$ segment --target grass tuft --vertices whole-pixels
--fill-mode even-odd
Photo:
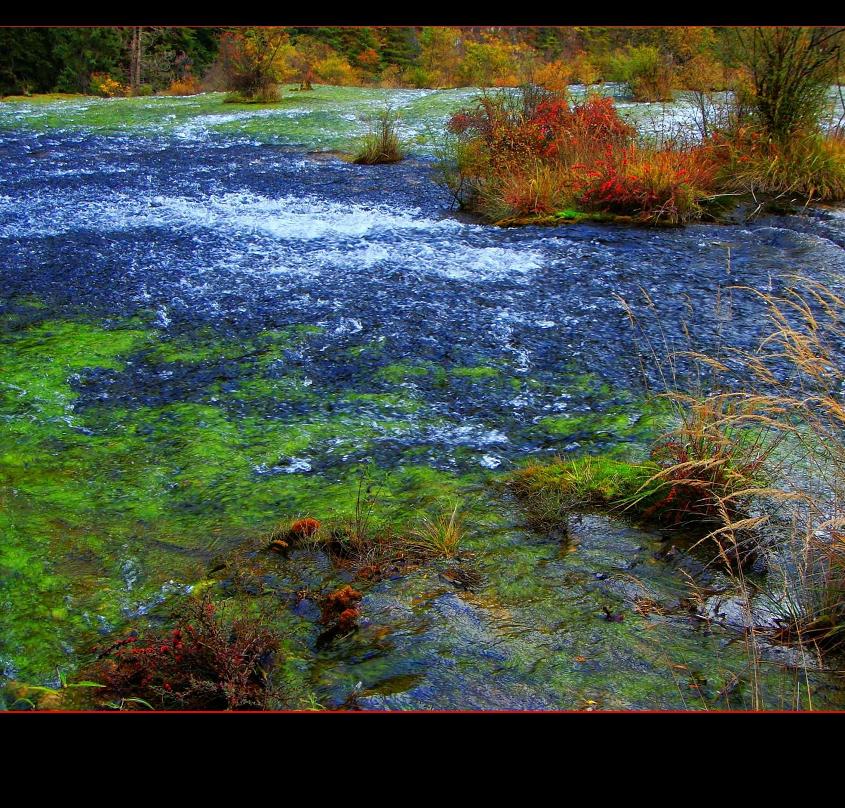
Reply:
[[[396,163],[405,158],[401,142],[397,133],[398,117],[391,109],[387,108],[381,112],[373,122],[370,130],[364,138],[357,151],[353,160],[354,163],[367,165]]]
[[[460,503],[456,502],[451,511],[446,511],[432,519],[424,517],[418,527],[414,529],[407,541],[409,547],[420,550],[427,555],[438,557],[452,558],[458,553],[465,534],[464,517],[460,512]]]

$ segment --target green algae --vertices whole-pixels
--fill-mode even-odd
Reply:
[[[631,425],[632,417],[628,412],[610,412],[612,413],[550,416],[542,419],[538,422],[538,426],[549,435],[570,437],[584,432],[617,434],[626,431]]]
[[[364,344],[345,349],[346,353],[355,360],[359,360],[363,358],[376,358],[382,356],[386,346],[386,341],[384,337],[379,338],[368,342]]]
[[[379,522],[403,533],[419,519],[461,504],[467,530],[460,561],[480,573],[481,585],[464,593],[439,577],[443,564],[366,590],[373,604],[414,600],[413,617],[395,621],[390,607],[373,611],[373,620],[336,650],[315,655],[316,619],[292,612],[285,598],[302,587],[333,588],[347,581],[342,570],[327,568],[317,550],[311,567],[298,556],[296,565],[265,553],[259,590],[281,599],[270,621],[283,640],[274,676],[286,707],[339,706],[361,680],[360,698],[395,707],[419,705],[410,694],[431,690],[422,673],[436,657],[454,662],[469,683],[506,679],[509,687],[544,693],[547,703],[566,708],[750,706],[750,685],[733,686],[732,675],[747,664],[743,647],[681,628],[674,618],[637,613],[613,592],[593,588],[596,570],[617,577],[630,552],[614,538],[605,546],[539,541],[513,526],[519,520],[489,487],[487,471],[442,471],[426,464],[432,448],[412,444],[390,470],[356,460],[386,437],[410,438],[415,431],[449,423],[432,416],[424,390],[402,386],[406,380],[460,384],[519,382],[519,389],[571,391],[597,404],[590,411],[550,417],[529,428],[565,440],[574,416],[583,434],[605,431],[646,439],[668,416],[586,374],[563,374],[553,380],[517,379],[497,364],[458,366],[404,364],[371,369],[354,390],[314,388],[300,368],[278,367],[286,349],[307,347],[319,330],[291,327],[241,341],[203,332],[169,341],[138,320],[107,328],[85,321],[18,322],[0,341],[4,380],[0,410],[4,431],[15,438],[0,454],[0,519],[4,649],[1,660],[6,671],[28,681],[48,681],[56,666],[72,670],[85,650],[126,627],[164,619],[161,609],[192,587],[251,614],[260,598],[233,594],[226,581],[209,579],[208,559],[246,546],[286,519],[307,515],[326,520],[354,517],[363,480],[375,499]],[[118,380],[139,360],[153,367],[173,363],[201,367],[236,361],[240,372],[234,385],[210,398],[145,406],[86,397],[89,381],[99,374]],[[649,469],[626,465],[610,454],[594,462],[590,490],[609,502],[638,488]],[[762,677],[768,704],[781,705],[789,686],[774,665]],[[559,462],[537,470],[530,484],[551,489],[567,481],[567,466]],[[677,592],[666,571],[646,562],[648,591]],[[451,612],[469,634],[437,629],[441,609]],[[286,470],[303,457],[322,464],[315,471]],[[604,621],[602,606],[625,612],[622,623]],[[275,413],[275,404],[304,404],[307,410]],[[499,656],[483,653],[488,642],[504,649]],[[481,623],[470,630],[461,611]],[[417,638],[411,647],[398,645],[405,636]]]
[[[254,358],[263,366],[278,360],[284,355],[284,351],[300,347],[308,342],[309,337],[323,333],[323,327],[308,325],[295,325],[286,328],[262,331],[251,339],[235,339],[218,335],[209,326],[192,333],[159,340],[144,357],[149,360],[167,363],[199,364],[224,360],[245,360]]]
[[[558,414],[541,418],[528,430],[531,436],[543,436],[561,442],[577,439],[579,446],[589,451],[594,443],[602,453],[610,453],[620,459],[637,457],[647,453],[653,443],[677,423],[678,417],[674,407],[667,399],[654,396],[639,398],[624,390],[613,390],[597,376],[590,374],[578,374],[567,377],[567,381],[553,385],[559,398],[577,400],[573,406]]]
[[[4,350],[3,377],[0,383],[5,406],[20,411],[24,410],[44,418],[58,418],[67,415],[74,396],[67,384],[67,378],[72,372],[94,367],[119,369],[121,365],[116,358],[137,347],[148,335],[143,331],[119,329],[107,332],[85,323],[51,322],[30,327],[23,338],[15,337],[14,354],[9,350],[7,338],[0,347]],[[50,358],[45,361],[45,354]]]
[[[226,103],[224,93],[208,93],[194,96],[113,98],[43,96],[4,99],[0,104],[0,127],[44,131],[52,129],[77,130],[108,134],[128,131],[137,136],[177,135],[189,138],[207,133],[248,138],[259,142],[327,151],[349,148],[367,129],[369,118],[386,106],[390,106],[400,115],[400,134],[413,154],[431,154],[448,117],[478,91],[473,90],[419,91],[316,85],[311,92],[296,92],[292,86],[286,87],[279,102],[271,104]]]
[[[501,369],[494,367],[481,365],[479,366],[473,366],[452,368],[450,372],[454,376],[475,381],[488,381],[501,375]]]
[[[184,585],[202,578],[202,564],[207,555],[268,529],[287,513],[353,514],[359,477],[353,467],[330,477],[273,470],[301,453],[326,450],[340,458],[378,437],[407,434],[410,428],[404,417],[418,406],[395,394],[352,394],[337,398],[347,412],[280,419],[234,413],[220,404],[181,402],[152,407],[88,407],[76,410],[77,387],[91,370],[120,372],[127,356],[161,359],[154,333],[136,329],[104,329],[82,322],[52,321],[22,329],[2,339],[3,395],[0,411],[7,440],[0,455],[4,541],[0,562],[11,609],[4,614],[4,633],[14,650],[3,662],[14,670],[43,678],[65,654],[60,648],[89,641],[101,630],[112,629],[159,595],[173,581]],[[442,475],[401,467],[390,474],[385,493],[398,490],[396,512],[412,510],[441,495]],[[203,340],[194,352],[186,342],[165,356],[176,361],[206,362],[233,355],[225,343]],[[293,379],[255,379],[240,383],[238,394],[290,400]]]
[[[381,367],[377,373],[377,377],[391,384],[396,385],[411,383],[418,377],[428,376],[430,372],[429,368],[423,365],[419,365],[395,363]]]
[[[543,525],[564,520],[567,513],[573,509],[600,508],[627,510],[636,502],[632,515],[649,504],[654,498],[654,486],[649,487],[649,482],[659,469],[655,464],[648,462],[634,463],[615,459],[611,457],[587,455],[581,458],[570,460],[559,459],[545,463],[529,465],[511,474],[510,484],[522,501],[530,519]]]

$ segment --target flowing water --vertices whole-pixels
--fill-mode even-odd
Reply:
[[[433,134],[473,91],[400,91],[318,88],[271,107],[224,105],[220,96],[0,104],[0,532],[0,668],[4,677],[50,683],[115,632],[152,618],[177,595],[208,585],[209,560],[238,549],[285,518],[352,512],[363,468],[391,518],[408,520],[461,500],[468,514],[467,558],[479,582],[468,588],[456,585],[449,561],[365,587],[362,629],[327,648],[317,648],[319,609],[292,596],[302,586],[323,591],[350,578],[318,552],[260,559],[263,587],[274,596],[287,639],[281,669],[291,706],[353,704],[367,708],[444,708],[717,707],[750,705],[749,687],[733,680],[746,666],[742,635],[678,613],[686,577],[666,556],[664,538],[594,516],[572,526],[570,540],[531,533],[493,480],[528,458],[607,451],[637,455],[653,438],[665,414],[643,401],[641,379],[649,351],[636,341],[620,298],[632,304],[644,333],[658,350],[683,340],[683,322],[705,351],[726,342],[750,347],[763,331],[763,311],[753,295],[734,295],[729,316],[717,316],[717,290],[732,283],[777,293],[803,273],[837,288],[845,266],[843,211],[815,209],[800,217],[769,217],[749,225],[648,229],[590,224],[500,229],[456,215],[449,194],[433,182]],[[366,129],[362,118],[388,101],[400,111],[411,158],[393,166],[355,166],[331,154]],[[789,653],[775,649],[762,681],[767,706],[794,704],[797,678]],[[837,681],[812,673],[813,705],[837,704],[842,698]],[[605,621],[601,607],[623,608],[625,620]]]

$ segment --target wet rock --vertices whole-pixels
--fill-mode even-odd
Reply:
[[[453,567],[445,570],[439,574],[440,578],[456,587],[465,591],[471,591],[476,588],[481,584],[482,578],[480,574],[470,569],[463,567]]]
[[[674,568],[683,571],[696,581],[703,584],[711,583],[714,576],[712,571],[707,565],[684,550],[674,545],[670,545],[667,549],[656,552],[655,558],[667,562]]]
[[[735,594],[717,594],[707,599],[700,610],[700,614],[707,619],[724,625],[734,629],[742,629],[755,628],[766,629],[779,627],[781,621],[778,616],[765,606],[752,600],[750,607],[746,600]]]

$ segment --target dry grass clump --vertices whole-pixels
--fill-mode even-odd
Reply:
[[[766,410],[768,399],[731,393],[714,394],[701,400],[689,395],[674,393],[669,396],[679,413],[681,425],[658,440],[651,452],[651,460],[661,469],[643,484],[643,491],[630,501],[639,504],[646,495],[653,501],[642,512],[642,517],[677,526],[698,526],[707,521],[721,525],[746,516],[748,499],[770,485],[773,456],[782,438],[782,433]]]
[[[319,520],[309,517],[286,520],[264,537],[265,547],[286,557],[294,547],[309,547],[322,549],[339,566],[351,568],[362,578],[378,578],[388,570],[408,570],[434,558],[452,558],[458,554],[466,533],[466,520],[460,500],[439,512],[410,520],[394,518],[384,505],[381,486],[372,482],[367,475],[362,475],[359,481],[354,507],[351,512]]]
[[[716,523],[704,540],[715,543],[728,569],[750,601],[756,593],[779,619],[779,627],[769,638],[805,642],[825,652],[845,647],[845,407],[841,396],[845,385],[845,322],[845,300],[834,291],[812,280],[799,279],[781,295],[735,286],[731,293],[753,295],[765,304],[772,329],[754,352],[729,351],[747,374],[746,389],[729,391],[718,389],[719,374],[728,370],[722,359],[689,354],[712,371],[713,392],[696,397],[674,393],[683,417],[681,428],[658,444],[657,454],[663,451],[663,468],[649,483],[659,481],[684,502],[680,517],[704,517]],[[756,553],[764,553],[773,561],[765,588],[759,593],[747,584],[741,566],[733,563]]]
[[[561,526],[570,510],[600,508],[692,532],[721,559],[721,571],[732,580],[752,624],[748,634],[751,669],[757,676],[761,663],[760,637],[808,646],[820,655],[845,650],[845,333],[845,298],[818,282],[799,277],[779,295],[744,287],[728,287],[724,296],[754,295],[765,305],[771,329],[754,351],[744,351],[727,346],[715,357],[693,351],[665,352],[669,359],[662,364],[629,306],[628,315],[656,362],[668,397],[677,413],[677,425],[654,443],[648,462],[638,465],[600,456],[529,465],[512,476],[510,486],[523,505],[530,524],[543,530]],[[699,393],[681,392],[678,359],[689,359],[699,383]],[[765,627],[754,626],[752,616],[762,604],[772,617]],[[748,578],[749,561],[766,561],[754,569],[768,568],[765,578]],[[657,316],[653,302],[646,296],[652,315]]]
[[[183,96],[196,95],[202,91],[199,80],[190,73],[188,73],[180,78],[174,79],[164,93],[172,96]]]
[[[730,139],[714,135],[709,147],[721,160],[718,176],[719,187],[725,190],[764,194],[787,198],[793,196],[810,201],[832,202],[845,199],[845,139],[840,135],[824,135],[816,131],[797,134],[781,145],[758,130],[742,130]]]

